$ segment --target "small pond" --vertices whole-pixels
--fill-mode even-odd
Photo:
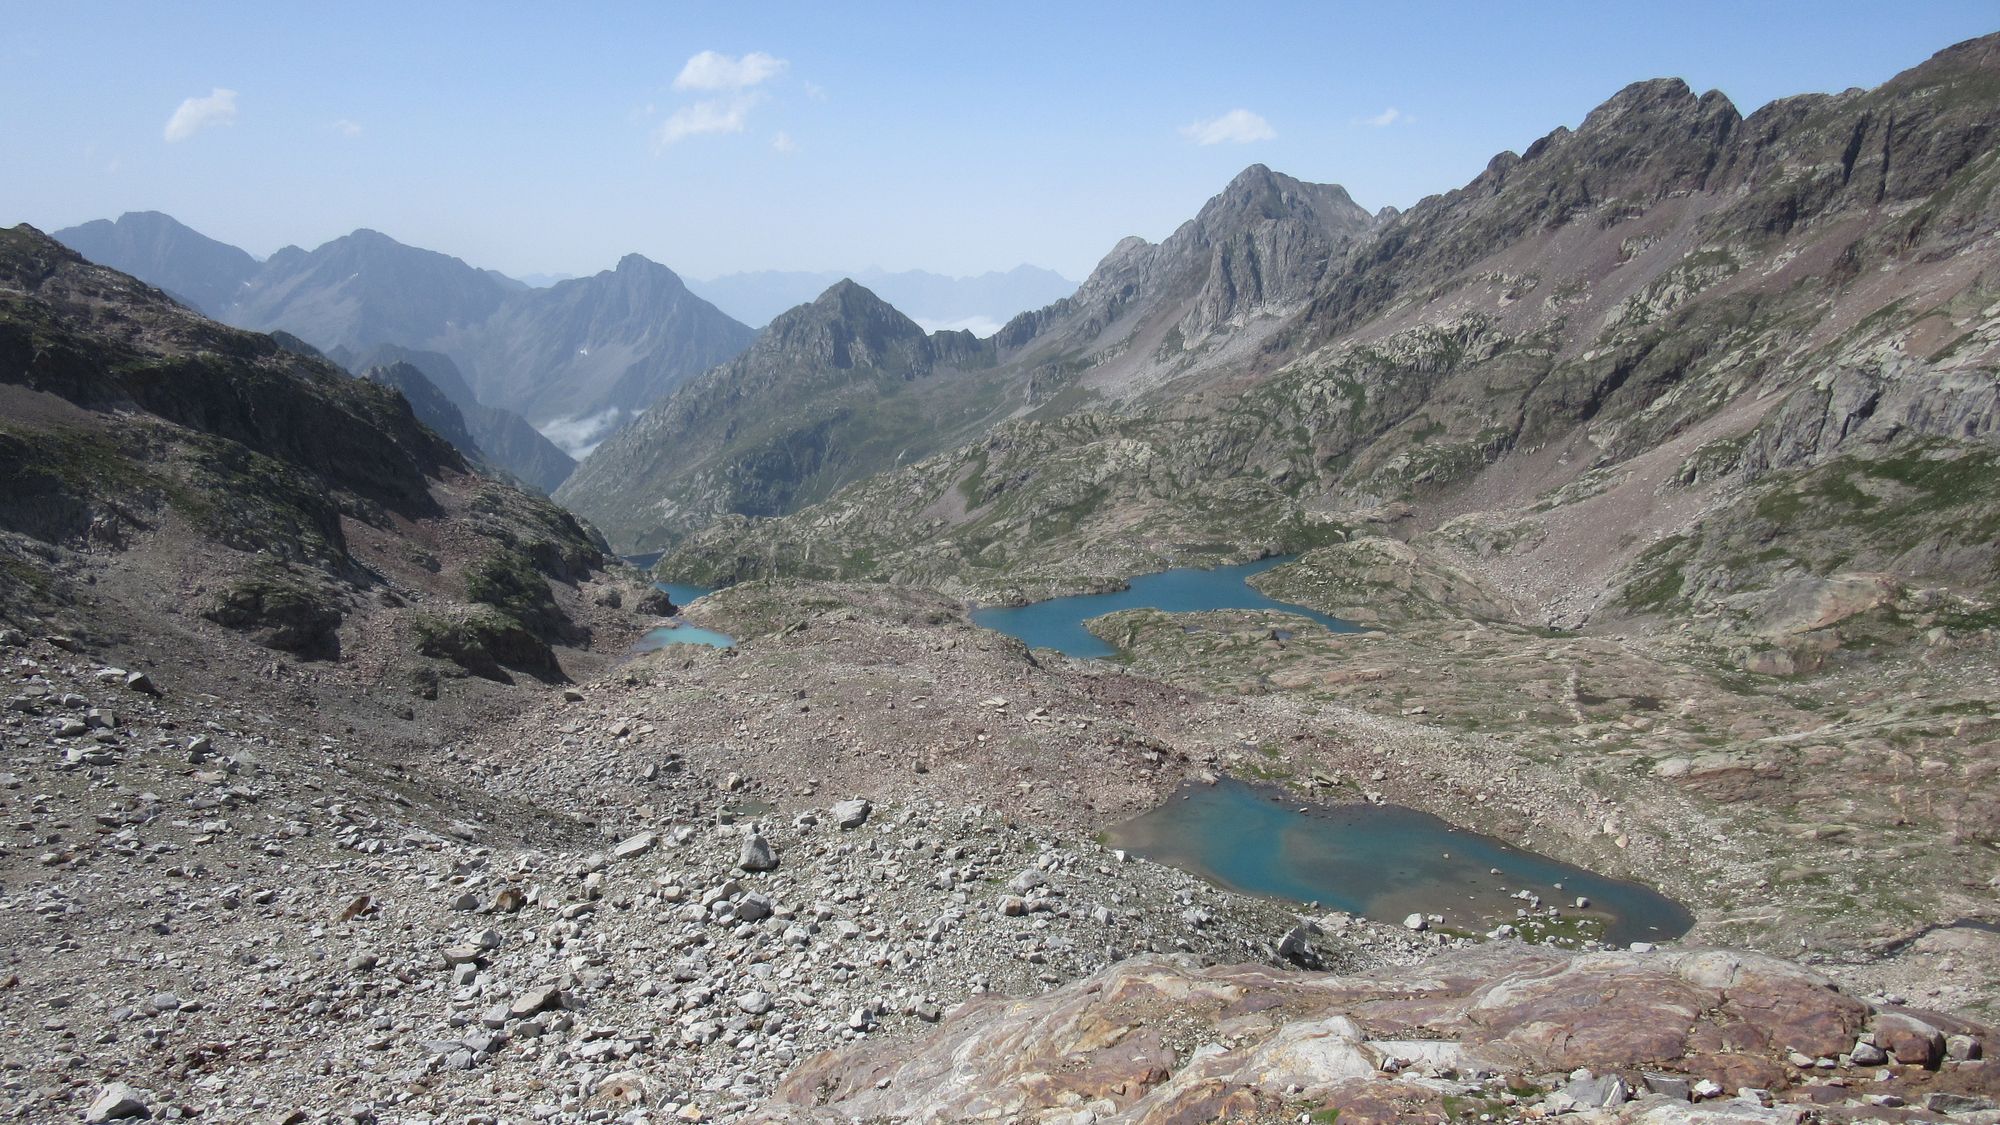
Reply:
[[[1596,919],[1604,925],[1603,940],[1616,945],[1675,938],[1689,931],[1695,919],[1683,906],[1638,883],[1609,878],[1455,827],[1429,814],[1394,805],[1305,805],[1288,792],[1225,780],[1214,785],[1188,784],[1160,807],[1107,832],[1107,844],[1182,869],[1239,892],[1310,903],[1386,921],[1399,921],[1411,913],[1442,914],[1446,926],[1480,933],[1515,920],[1515,911],[1527,904],[1511,895],[1524,890],[1538,894],[1546,906],[1560,906],[1565,919]],[[1579,896],[1590,900],[1588,909],[1573,909]]]
[[[733,648],[735,642],[732,638],[722,633],[692,625],[677,616],[666,625],[647,631],[634,646],[634,652],[641,653],[656,651],[674,645],[691,644],[719,648]],[[678,609],[712,592],[711,588],[679,583],[655,583],[655,587],[665,592]]]
[[[1208,569],[1178,568],[1132,578],[1126,589],[1114,592],[1061,597],[1017,607],[986,607],[973,610],[972,619],[976,624],[1016,637],[1034,648],[1051,648],[1077,658],[1103,658],[1115,655],[1115,648],[1087,630],[1084,621],[1123,609],[1148,608],[1172,613],[1225,609],[1274,610],[1307,618],[1336,631],[1355,632],[1358,626],[1310,609],[1269,598],[1248,584],[1247,578],[1292,561],[1294,556],[1279,556],[1245,564]]]

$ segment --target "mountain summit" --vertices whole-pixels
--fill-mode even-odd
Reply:
[[[54,237],[92,261],[146,280],[207,315],[216,316],[239,300],[242,288],[257,274],[261,265],[245,251],[202,235],[161,212],[126,212],[115,221],[97,220],[56,232]]]
[[[720,517],[780,515],[902,461],[932,453],[990,420],[995,388],[984,374],[992,365],[993,347],[965,332],[927,332],[853,280],[842,279],[814,300],[776,317],[743,355],[674,391],[590,456],[557,494],[633,550],[655,549]]]

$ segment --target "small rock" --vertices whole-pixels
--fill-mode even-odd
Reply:
[[[1925,1097],[1924,1108],[1933,1112],[1950,1115],[1988,1110],[2000,1108],[2000,1104],[1988,1097],[1945,1092],[1932,1092]]]
[[[1961,1062],[1976,1060],[1982,1058],[1982,1046],[1978,1039],[1969,1035],[1956,1034],[1945,1037],[1945,1055],[1948,1059]]]
[[[1573,1080],[1565,1086],[1563,1092],[1567,1093],[1578,1106],[1586,1108],[1612,1108],[1623,1104],[1630,1098],[1630,1090],[1619,1076],[1613,1074]]]
[[[835,803],[830,810],[830,815],[836,825],[843,830],[858,828],[868,820],[872,812],[872,804],[864,799],[852,799]]]
[[[1931,1024],[1906,1013],[1886,1012],[1877,1016],[1873,1030],[1876,1045],[1890,1052],[1900,1064],[1936,1069],[1945,1054],[1944,1034]]]
[[[739,865],[744,871],[758,872],[769,871],[778,867],[778,855],[772,845],[760,835],[753,832],[744,839],[739,859]]]
[[[770,1011],[773,1006],[773,1001],[769,994],[762,991],[752,991],[739,996],[734,1003],[736,1007],[747,1014],[754,1016],[762,1015]]]
[[[1000,915],[1006,917],[1021,917],[1027,913],[1027,901],[1018,895],[1002,895],[998,900],[996,909]]]
[[[124,679],[125,686],[130,690],[154,696],[158,696],[162,694],[145,672],[134,671],[127,673]]]
[[[658,841],[655,833],[647,831],[639,833],[620,842],[611,850],[614,859],[628,859],[643,855],[652,850]]]
[[[512,1017],[521,1018],[564,1006],[560,990],[556,985],[550,984],[531,988],[516,998],[510,1005],[508,1011]]]
[[[1428,929],[1429,925],[1428,921],[1423,913],[1411,913],[1404,919],[1403,924],[1406,929],[1420,932]]]
[[[447,967],[453,967],[469,964],[475,964],[482,958],[482,952],[477,946],[469,944],[455,944],[443,948],[441,952]]]
[[[1642,1075],[1646,1089],[1650,1092],[1661,1095],[1677,1101],[1686,1102],[1692,1099],[1692,1086],[1690,1080],[1684,1076],[1649,1072]]]
[[[84,1120],[90,1124],[147,1117],[151,1115],[150,1107],[132,1088],[122,1083],[112,1083],[104,1088],[86,1111]]]

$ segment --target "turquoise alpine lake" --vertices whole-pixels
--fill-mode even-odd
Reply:
[[[712,588],[688,584],[663,582],[655,582],[655,588],[667,593],[677,610],[685,607],[692,602],[713,592]]]
[[[1640,884],[1606,877],[1455,827],[1429,814],[1394,805],[1305,805],[1286,791],[1223,780],[1214,785],[1186,784],[1162,806],[1108,831],[1107,843],[1240,892],[1322,906],[1389,922],[1414,913],[1443,915],[1447,927],[1482,932],[1516,920],[1516,911],[1527,907],[1517,892],[1529,891],[1570,919],[1595,919],[1604,925],[1603,941],[1614,944],[1673,939],[1689,931],[1695,919],[1683,906]]]
[[[1296,556],[1279,556],[1245,564],[1208,569],[1178,568],[1132,578],[1125,589],[1112,592],[1061,597],[1016,607],[984,607],[973,610],[972,619],[976,624],[1016,637],[1033,648],[1049,648],[1077,658],[1102,658],[1114,655],[1117,649],[1089,631],[1084,621],[1123,609],[1148,608],[1172,613],[1227,609],[1270,610],[1305,617],[1337,632],[1359,631],[1355,625],[1305,607],[1269,598],[1247,583],[1248,578],[1291,561]]]
[[[669,624],[647,631],[634,646],[634,652],[642,653],[656,651],[673,645],[690,644],[719,648],[734,648],[734,639],[724,634],[686,623],[676,616]],[[657,582],[654,586],[666,593],[678,611],[690,603],[712,592],[711,588],[686,584]]]

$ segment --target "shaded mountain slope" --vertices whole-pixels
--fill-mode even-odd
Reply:
[[[557,646],[578,657],[589,642],[592,610],[581,586],[602,581],[602,545],[571,517],[545,501],[473,474],[457,449],[418,421],[402,394],[255,335],[205,320],[130,277],[91,264],[30,227],[0,232],[0,476],[11,482],[0,507],[0,610],[16,623],[54,619],[90,643],[165,644],[174,651],[208,652],[218,627],[280,650],[354,666],[344,675],[386,679],[397,694],[463,668],[499,680],[512,668],[555,679],[564,674]]]
[[[526,484],[546,494],[559,487],[575,467],[575,461],[515,412],[482,404],[450,357],[440,353],[385,344],[369,353],[358,365],[363,371],[383,366],[406,365],[416,370],[446,398],[462,418],[466,431],[484,458]]]

